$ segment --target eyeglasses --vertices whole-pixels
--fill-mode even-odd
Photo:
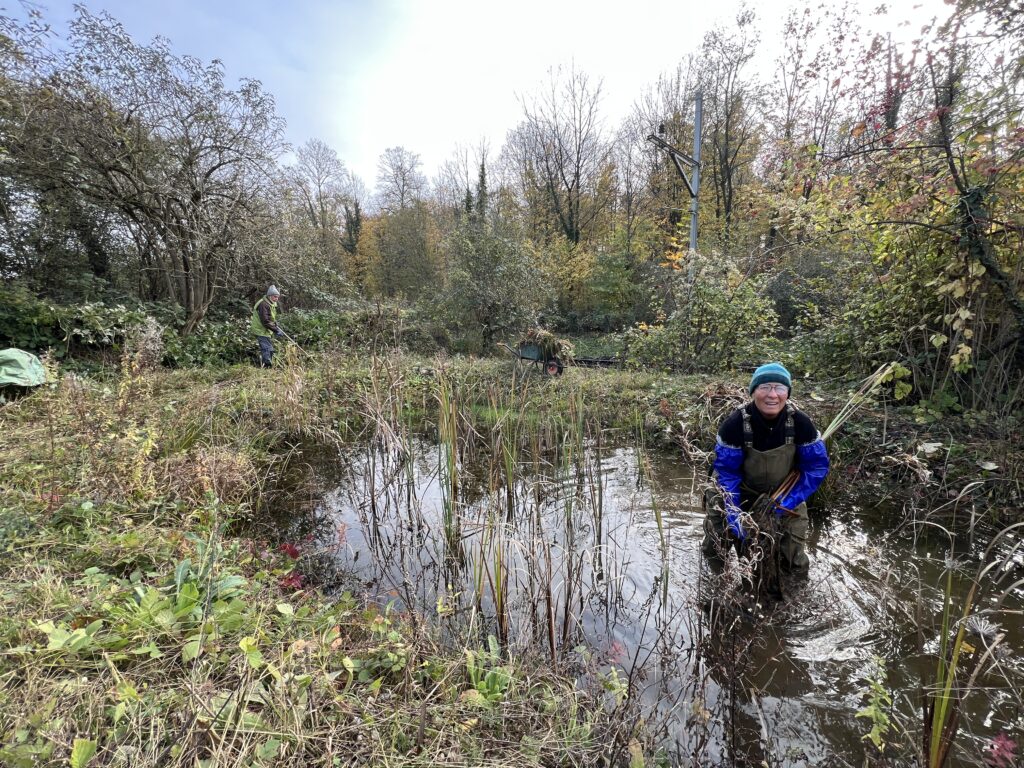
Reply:
[[[773,392],[780,394],[788,393],[788,389],[787,385],[779,383],[765,383],[757,386],[755,391],[756,391],[762,394],[767,394]]]

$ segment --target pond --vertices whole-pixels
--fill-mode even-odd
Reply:
[[[876,749],[864,738],[872,723],[856,714],[866,707],[869,680],[880,680],[894,698],[894,723],[886,739],[907,746],[921,739],[921,678],[932,679],[951,548],[933,526],[908,524],[905,513],[861,500],[811,512],[809,579],[787,582],[783,601],[751,596],[738,583],[735,557],[717,574],[701,559],[703,468],[694,468],[677,456],[590,439],[539,436],[527,448],[486,435],[456,448],[419,439],[369,446],[346,455],[335,487],[323,498],[317,514],[330,525],[323,541],[340,571],[355,574],[371,597],[437,623],[455,646],[486,647],[490,635],[512,653],[529,646],[586,682],[602,681],[611,706],[634,707],[673,764],[715,765],[860,766]],[[999,591],[984,589],[978,602],[1003,634],[997,667],[979,678],[967,702],[951,764],[984,765],[984,751],[996,735],[1021,723],[1021,591],[1016,587],[996,603]],[[962,598],[979,564],[980,546],[963,545],[953,579],[953,592]],[[1021,553],[1000,542],[1006,566],[986,579],[1003,587],[1021,578]],[[977,663],[980,646],[966,663]]]

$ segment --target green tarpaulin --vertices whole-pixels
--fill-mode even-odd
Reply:
[[[39,358],[31,354],[15,348],[0,350],[0,386],[16,385],[26,387],[30,387],[42,385],[46,378],[43,366]]]

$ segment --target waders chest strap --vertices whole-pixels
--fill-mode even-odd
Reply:
[[[742,415],[744,443],[744,450],[750,450],[753,446],[753,433],[751,423],[751,418],[749,413],[744,406],[740,411]]]

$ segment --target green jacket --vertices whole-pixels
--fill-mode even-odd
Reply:
[[[270,337],[279,330],[276,322],[277,306],[271,302],[264,296],[254,305],[251,322],[251,329],[258,336]]]

